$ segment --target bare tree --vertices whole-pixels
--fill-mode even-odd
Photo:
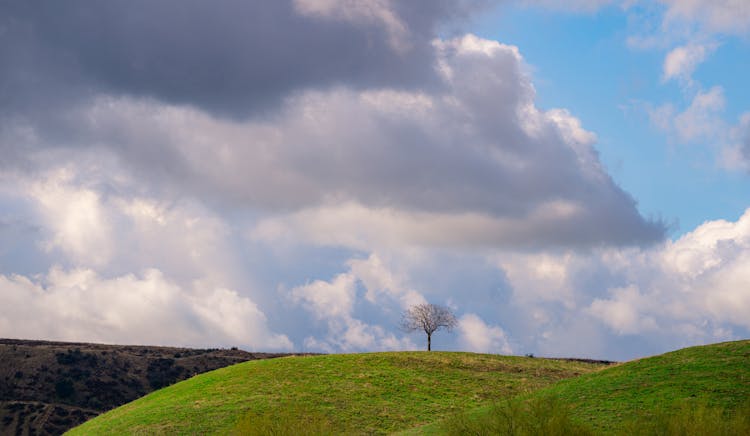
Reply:
[[[452,312],[447,308],[442,306],[431,304],[419,304],[412,306],[404,312],[400,325],[401,329],[407,332],[422,330],[427,334],[427,350],[431,352],[431,337],[434,332],[442,328],[450,331],[457,325],[458,321]]]

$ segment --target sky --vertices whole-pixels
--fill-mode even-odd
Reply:
[[[747,338],[750,334],[750,115],[750,3],[743,0],[450,0],[112,1],[0,2],[0,337],[202,347],[237,347],[257,351],[353,352],[425,348],[426,337],[398,330],[401,314],[412,305],[428,302],[449,307],[460,321],[455,331],[435,333],[432,349],[627,360],[692,345]]]

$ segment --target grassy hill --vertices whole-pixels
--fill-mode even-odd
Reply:
[[[408,434],[490,434],[495,417],[504,414],[517,420],[514,425],[532,422],[533,431],[513,434],[668,434],[750,434],[750,409],[745,408],[750,395],[750,340],[689,348],[613,366],[586,362],[462,353],[420,352],[357,354],[296,357],[248,362],[203,374],[156,392],[96,418],[73,430],[72,434],[233,434],[240,427],[246,432],[270,432],[277,423],[292,423],[284,429],[297,434],[325,433],[374,434],[401,432]],[[674,432],[633,430],[632,422],[663,422],[676,413],[684,418]],[[721,433],[716,429],[739,416],[742,423]],[[547,419],[546,429],[536,424]]]
[[[750,391],[750,340],[687,348],[652,357],[636,360],[579,377],[566,380],[523,397],[527,402],[547,398],[554,398],[571,409],[567,412],[574,421],[585,425],[597,434],[627,433],[634,422],[646,423],[664,419],[670,415],[694,415],[680,418],[699,435],[702,431],[697,426],[706,424],[712,434],[721,434],[715,426],[727,421],[727,416],[742,414],[745,421],[741,428],[748,430]],[[489,406],[472,411],[462,418],[463,423],[452,422],[427,426],[415,434],[445,434],[450,427],[457,433],[466,433],[472,428],[490,428],[493,417],[505,412]]]
[[[252,353],[234,349],[198,349],[146,346],[131,346],[20,340],[16,339],[0,339],[0,434],[27,435],[57,435],[103,412],[131,401],[155,390],[197,374],[248,360],[281,356],[280,354]]]
[[[704,405],[730,410],[743,406],[750,398],[750,340],[687,348],[652,357],[629,362],[603,371],[560,383],[535,395],[551,395],[572,406],[575,416],[597,429],[617,428],[623,423],[636,418],[645,419],[660,409],[674,409],[686,404]]]
[[[367,434],[380,434],[406,429],[434,421],[464,408],[477,406],[539,389],[564,379],[592,372],[602,368],[602,364],[586,362],[463,353],[423,352],[405,352],[293,357],[243,363],[203,374],[161,390],[98,417],[73,430],[72,434],[227,434],[244,418],[254,427],[254,423],[294,419],[311,419],[337,432]]]

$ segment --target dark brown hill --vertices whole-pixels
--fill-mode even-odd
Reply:
[[[288,354],[253,353],[235,349],[198,349],[146,346],[130,346],[0,339],[0,434],[21,436],[59,434],[105,411],[131,401],[152,391],[204,372],[249,360],[279,357]]]

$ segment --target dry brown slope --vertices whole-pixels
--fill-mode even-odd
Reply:
[[[204,372],[249,360],[277,357],[286,354],[252,353],[234,349],[196,349],[148,346],[130,346],[5,339],[0,339],[0,435],[37,435],[60,434],[98,414],[138,398],[154,390]]]

